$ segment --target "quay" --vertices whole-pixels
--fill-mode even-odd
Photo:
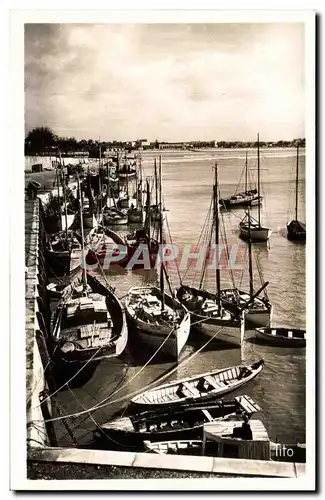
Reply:
[[[50,339],[50,315],[46,290],[47,281],[45,255],[45,235],[43,210],[40,198],[25,201],[25,264],[26,348],[26,403],[27,425],[27,465],[40,464],[51,464],[51,479],[57,479],[56,470],[63,464],[78,466],[82,469],[89,467],[86,479],[97,479],[99,473],[90,466],[126,468],[130,469],[130,477],[138,477],[131,471],[152,471],[153,478],[160,471],[160,478],[174,478],[172,471],[182,471],[190,477],[192,472],[200,473],[200,477],[255,477],[300,478],[305,475],[305,464],[262,460],[232,459],[202,456],[167,455],[148,453],[138,453],[58,447],[52,423],[47,421],[52,418],[52,409],[51,400],[48,396],[56,389],[51,369],[51,361],[47,343]],[[74,472],[68,479],[76,479],[78,475]]]

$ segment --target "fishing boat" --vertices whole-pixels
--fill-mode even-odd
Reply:
[[[143,441],[179,440],[201,438],[204,424],[208,422],[214,422],[235,416],[239,416],[248,411],[253,412],[260,411],[260,407],[248,396],[239,396],[231,400],[222,400],[210,405],[195,406],[191,406],[185,409],[174,409],[171,411],[158,411],[137,413],[129,416],[115,418],[104,424],[100,425],[100,433],[123,446],[136,447],[134,446],[144,447]]]
[[[221,208],[233,208],[245,206],[249,206],[256,205],[262,202],[263,197],[260,194],[260,197],[256,188],[248,188],[248,170],[247,153],[246,151],[245,168],[244,166],[245,176],[245,182],[243,191],[238,192],[238,185],[235,193],[231,196],[226,198],[221,198],[219,201]]]
[[[295,218],[291,222],[287,224],[287,235],[288,239],[292,240],[305,241],[306,239],[306,224],[298,220],[298,197],[299,175],[299,142],[297,145],[296,169],[295,195]]]
[[[255,419],[245,420],[228,420],[205,424],[203,428],[203,439],[159,441],[158,442],[144,441],[144,448],[146,453],[179,455],[202,456],[210,456],[224,458],[238,458],[252,460],[266,460],[306,463],[306,445],[302,443],[290,444],[276,443],[270,440],[268,433],[262,421]],[[290,457],[283,452],[290,449]]]
[[[117,208],[113,207],[106,207],[103,209],[102,216],[102,223],[104,226],[115,225],[126,225],[128,222],[128,218],[127,213],[125,213]]]
[[[108,261],[110,266],[117,266],[124,268],[128,266],[131,270],[140,269],[144,269],[147,263],[147,259],[141,259],[140,255],[137,256],[138,249],[144,251],[148,248],[149,264],[149,268],[154,268],[159,250],[159,243],[154,239],[149,237],[144,229],[138,229],[132,234],[125,238],[107,226],[98,225],[90,231],[86,239],[86,264],[92,266],[99,263],[102,267]],[[117,258],[121,253],[121,256],[118,260]]]
[[[142,409],[148,409],[161,408],[167,405],[173,407],[193,402],[201,402],[218,398],[243,386],[257,376],[263,368],[264,360],[253,363],[238,365],[220,370],[216,370],[171,382],[146,391],[136,396],[131,400],[131,404]]]
[[[171,290],[165,267],[163,262],[161,262],[159,276],[160,288],[154,286],[134,287],[130,289],[125,300],[125,304],[128,321],[135,329],[140,340],[145,344],[153,348],[161,354],[177,359],[187,341],[190,330],[190,314],[172,295],[168,295],[165,291],[165,278]],[[160,245],[163,241],[162,221],[160,223]],[[160,180],[160,210],[162,210],[161,182]],[[160,162],[160,172],[161,170],[161,160]]]
[[[142,194],[142,172],[141,157],[140,159],[140,163],[139,167],[140,171],[140,181],[138,185],[138,175],[136,174],[135,184],[136,190],[133,197],[135,201],[135,206],[132,202],[128,212],[128,223],[143,223],[144,213],[143,209]]]
[[[107,282],[103,284],[96,278],[87,274],[84,268],[82,268],[82,276],[77,276],[63,292],[61,301],[56,309],[52,319],[52,335],[55,346],[55,354],[68,363],[80,363],[118,356],[124,351],[128,338],[128,329],[124,310],[112,287]],[[84,242],[83,225],[81,221],[82,237],[82,251],[84,259]],[[82,205],[80,210],[82,222]]]
[[[269,238],[271,234],[271,230],[261,224],[261,208],[259,203],[258,205],[258,218],[256,219],[246,212],[244,217],[239,224],[240,236],[242,239],[247,240],[250,238],[252,242],[266,242]],[[258,200],[260,197],[260,158],[259,137],[258,133],[257,140],[257,153],[258,187],[257,193],[258,195]]]
[[[297,329],[278,327],[270,327],[266,328],[255,328],[256,338],[268,344],[289,347],[306,347],[306,331],[301,329]]]
[[[61,231],[50,236],[47,245],[46,254],[45,252],[47,266],[49,273],[58,276],[69,274],[70,270],[70,265],[71,255],[74,250],[81,250],[81,245],[80,240],[74,231],[65,229],[65,231]]]
[[[271,323],[273,308],[268,296],[266,289],[268,282],[264,282],[262,275],[260,274],[262,284],[256,293],[254,290],[253,269],[252,260],[252,243],[250,238],[248,238],[248,258],[249,280],[249,292],[242,291],[236,288],[221,289],[221,302],[226,310],[236,315],[240,314],[241,311],[245,310],[245,324],[247,327],[251,326],[255,327],[260,326],[267,326]],[[251,219],[249,206],[248,229],[250,235],[250,225]],[[262,290],[265,294],[261,297],[260,297]]]
[[[243,311],[238,314],[234,314],[226,310],[223,306],[221,300],[221,284],[220,269],[219,265],[215,265],[216,293],[212,293],[202,289],[207,266],[207,259],[203,267],[199,288],[187,286],[182,283],[176,290],[176,297],[180,302],[191,314],[191,323],[198,330],[206,335],[235,346],[241,346],[245,332],[244,328],[245,324]],[[217,163],[214,168],[215,172],[215,180],[213,188],[213,211],[212,224],[215,224],[215,249],[219,249],[219,211],[218,172]],[[209,247],[213,246],[211,240],[213,232],[211,227],[209,231],[210,236]]]

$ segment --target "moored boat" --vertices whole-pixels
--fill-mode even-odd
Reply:
[[[295,218],[291,222],[287,224],[287,235],[288,239],[295,241],[295,240],[300,241],[306,241],[306,224],[298,220],[298,202],[299,170],[299,141],[297,145],[296,169],[296,173],[295,196]]]
[[[212,247],[213,226],[215,225],[215,245],[214,249],[215,263],[215,271],[216,293],[212,293],[203,289],[203,283],[207,269],[207,258],[205,258],[200,283],[198,288],[187,286],[182,283],[176,290],[176,297],[179,301],[190,312],[192,326],[196,329],[218,341],[240,347],[243,341],[245,332],[245,325],[244,314],[242,310],[235,311],[235,314],[226,310],[221,301],[221,280],[219,263],[216,262],[217,249],[219,249],[219,214],[220,210],[219,203],[218,170],[217,164],[214,165],[215,175],[212,200],[213,209],[212,218],[209,210],[208,219],[213,222],[208,230],[210,237],[208,244],[210,250]]]
[[[248,422],[233,421],[229,420],[218,422],[214,424],[205,424],[203,428],[204,435],[204,439],[157,441],[159,442],[144,441],[144,451],[148,453],[178,455],[201,456],[209,456],[225,458],[239,458],[253,460],[266,460],[302,463],[306,463],[306,445],[302,443],[291,444],[275,443],[271,441],[262,421],[253,419]],[[290,456],[285,453],[286,450],[290,450]],[[247,423],[249,428],[247,433]]]
[[[104,424],[100,425],[100,433],[123,446],[132,448],[136,446],[144,447],[143,441],[179,440],[201,438],[204,424],[208,422],[214,422],[236,416],[238,417],[245,413],[249,414],[260,411],[260,407],[249,396],[239,396],[231,400],[224,400],[216,402],[212,405],[192,406],[188,408],[169,411],[158,411],[137,413],[126,417],[121,417],[115,418]]]
[[[248,170],[247,153],[246,151],[245,168],[244,166],[245,172],[245,181],[244,190],[239,192],[236,191],[234,194],[226,198],[221,198],[219,201],[220,206],[223,208],[233,208],[245,206],[249,206],[256,205],[262,202],[263,197],[259,194],[257,188],[248,188]]]
[[[240,236],[242,239],[246,240],[250,239],[252,243],[257,242],[266,242],[270,238],[272,231],[266,227],[261,224],[261,208],[259,203],[258,205],[258,216],[257,220],[253,218],[249,212],[245,213],[245,217],[241,221],[239,224]],[[260,199],[260,160],[259,137],[258,133],[257,140],[257,159],[258,181],[257,195]],[[249,208],[252,204],[248,204]]]
[[[136,334],[143,344],[149,346],[161,354],[176,360],[187,342],[190,330],[190,314],[179,303],[156,287],[150,286],[146,287],[135,287],[131,288],[125,300],[125,304],[128,321],[136,330]]]
[[[124,311],[122,306],[111,287],[102,285],[95,277],[88,275],[85,283],[79,276],[67,288],[66,293],[62,291],[62,299],[55,312],[52,322],[52,334],[56,349],[56,355],[68,363],[80,363],[118,356],[124,351],[128,338],[128,330]]]
[[[224,308],[228,311],[236,315],[245,306],[245,325],[254,327],[263,326],[268,326],[272,319],[273,308],[267,296],[262,297],[254,296],[254,292],[250,293],[236,289],[230,288],[221,290],[221,301]]]
[[[248,363],[205,373],[170,382],[146,391],[136,396],[131,400],[131,404],[137,407],[148,409],[161,408],[165,406],[177,407],[179,405],[194,402],[206,401],[220,397],[243,386],[257,376],[263,368],[264,360],[253,363]]]
[[[127,214],[118,209],[114,207],[105,207],[103,211],[102,218],[102,223],[104,226],[107,225],[126,225],[128,221],[128,217]]]
[[[269,344],[274,345],[289,347],[306,347],[306,331],[301,329],[286,328],[280,327],[269,327],[267,328],[256,328],[256,337],[264,342]]]

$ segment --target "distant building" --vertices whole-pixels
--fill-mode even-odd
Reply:
[[[138,139],[136,142],[136,146],[141,147],[146,147],[150,146],[150,142],[146,139]]]
[[[181,142],[163,142],[159,143],[159,149],[185,149],[189,147],[190,145],[189,143]]]

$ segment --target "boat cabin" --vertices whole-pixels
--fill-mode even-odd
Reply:
[[[263,424],[260,420],[251,420],[245,419],[241,421],[225,421],[211,422],[204,425],[203,430],[203,438],[202,455],[206,455],[207,447],[213,446],[214,457],[247,459],[260,460],[270,460],[270,440],[267,432]],[[208,444],[212,442],[214,445]]]

